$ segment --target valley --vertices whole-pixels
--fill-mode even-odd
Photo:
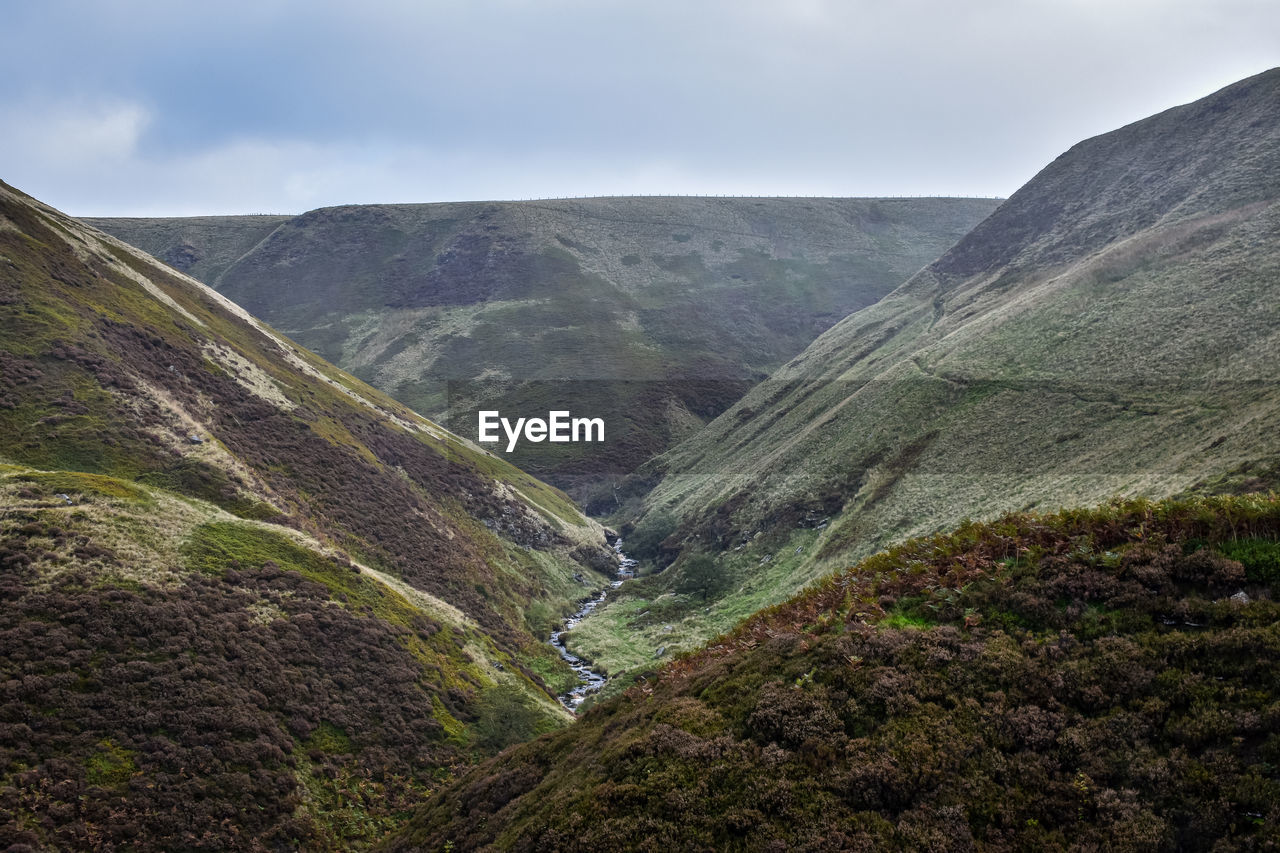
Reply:
[[[587,698],[591,698],[603,688],[607,681],[606,677],[593,669],[590,663],[579,658],[568,650],[566,644],[568,633],[608,598],[609,591],[619,588],[632,574],[637,562],[625,556],[621,549],[622,542],[619,538],[613,546],[619,558],[618,578],[614,581],[596,597],[587,600],[558,628],[551,633],[550,643],[577,674],[581,682],[559,698],[568,709],[576,712]]]
[[[1280,307],[1273,284],[1280,276],[1280,115],[1280,74],[1274,71],[1075,146],[1050,164],[956,245],[873,306],[851,314],[699,432],[641,468],[621,490],[639,496],[623,530],[637,557],[666,570],[627,587],[576,630],[573,648],[612,673],[645,666],[659,648],[694,649],[744,618],[838,569],[896,542],[1005,512],[1089,505],[1117,496],[1165,497],[1233,478],[1274,485],[1258,475],[1280,458],[1280,439],[1271,427],[1280,405]],[[691,591],[684,567],[714,561],[715,592]]]
[[[326,207],[298,215],[79,220],[0,182],[0,847],[35,849],[417,850],[1270,849],[1280,844],[1280,304],[1280,68],[1072,146],[1006,200],[644,197]]]
[[[190,843],[233,848],[240,831],[278,846],[342,849],[366,844],[389,828],[394,815],[474,759],[572,719],[553,697],[576,682],[576,675],[545,642],[552,625],[609,582],[617,560],[599,525],[582,515],[567,497],[292,344],[209,288],[5,185],[0,185],[0,564],[3,568],[5,653],[0,704],[0,833],[9,843],[70,848],[121,845],[141,836],[158,850]]]
[[[900,544],[825,579],[798,597],[758,614],[694,653],[680,657],[562,731],[509,751],[466,774],[423,806],[383,850],[431,850],[449,842],[462,849],[813,849],[1066,849],[1076,845],[1163,849],[1266,847],[1280,835],[1280,781],[1275,774],[1280,628],[1280,504],[1273,495],[1128,503],[1051,514],[1018,513]]]
[[[643,197],[414,205],[367,205],[320,209],[287,219],[256,217],[94,220],[88,222],[194,275],[303,345],[456,433],[478,441],[476,411],[495,410],[516,419],[566,409],[609,425],[602,447],[523,443],[503,458],[566,491],[597,516],[616,510],[618,479],[709,421],[845,314],[872,303],[944,251],[999,204],[995,199],[880,199]]]

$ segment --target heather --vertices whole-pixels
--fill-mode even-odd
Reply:
[[[451,841],[460,849],[802,849],[1266,849],[1280,840],[1280,667],[1279,505],[1273,495],[1157,502],[1133,501],[1050,515],[1016,514],[899,545],[832,577],[640,681],[623,695],[593,708],[576,726],[505,753],[433,797],[391,847],[432,850]]]

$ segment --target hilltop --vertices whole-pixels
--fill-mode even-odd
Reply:
[[[470,761],[571,719],[552,696],[577,680],[544,640],[552,622],[606,583],[612,559],[599,526],[582,515],[564,494],[466,442],[282,337],[209,288],[0,183],[0,589],[4,651],[0,674],[0,838],[7,844],[65,848],[351,849],[385,832],[398,812]]]
[[[292,217],[284,215],[235,215],[162,218],[129,217],[109,218],[81,218],[82,222],[124,240],[177,270],[205,283],[216,281],[219,275]]]
[[[624,490],[634,495],[630,548],[657,567],[673,566],[595,614],[575,632],[574,649],[615,671],[649,662],[658,649],[689,648],[823,574],[901,539],[1014,510],[1079,505],[1119,495],[1166,496],[1200,485],[1252,478],[1276,466],[1280,441],[1272,426],[1280,412],[1280,325],[1274,283],[1280,276],[1280,71],[1271,71],[1189,104],[1080,143],[1054,161],[944,255],[876,304],[841,321],[712,423],[639,472]]]
[[[283,221],[238,217],[164,220],[90,220],[95,225],[160,257],[185,263],[208,284],[322,356],[462,435],[475,439],[477,409],[531,417],[559,408],[606,420],[606,445],[523,445],[507,458],[519,467],[566,489],[598,514],[618,508],[613,489],[619,477],[696,430],[846,314],[871,304],[935,258],[996,207],[995,199],[643,198],[350,206],[320,209]]]

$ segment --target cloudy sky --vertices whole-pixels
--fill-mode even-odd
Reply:
[[[4,37],[0,68],[0,178],[76,215],[183,215],[209,213],[295,212],[340,203],[497,199],[613,194],[864,195],[1008,195],[1074,142],[1195,98],[1280,63],[1280,4],[1272,0],[422,0],[222,0],[210,4],[173,0],[0,0]]]

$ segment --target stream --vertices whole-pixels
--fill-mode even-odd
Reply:
[[[623,572],[630,572],[637,564],[636,560],[626,557],[622,550],[622,539],[618,538],[612,546],[620,558],[618,570],[618,579],[614,581],[596,597],[587,601],[558,629],[551,633],[549,642],[576,673],[582,683],[558,698],[566,708],[575,712],[587,696],[597,691],[604,685],[606,677],[592,670],[589,664],[568,651],[562,639],[563,635],[574,628],[581,620],[605,600],[610,590],[615,589],[623,583]]]

